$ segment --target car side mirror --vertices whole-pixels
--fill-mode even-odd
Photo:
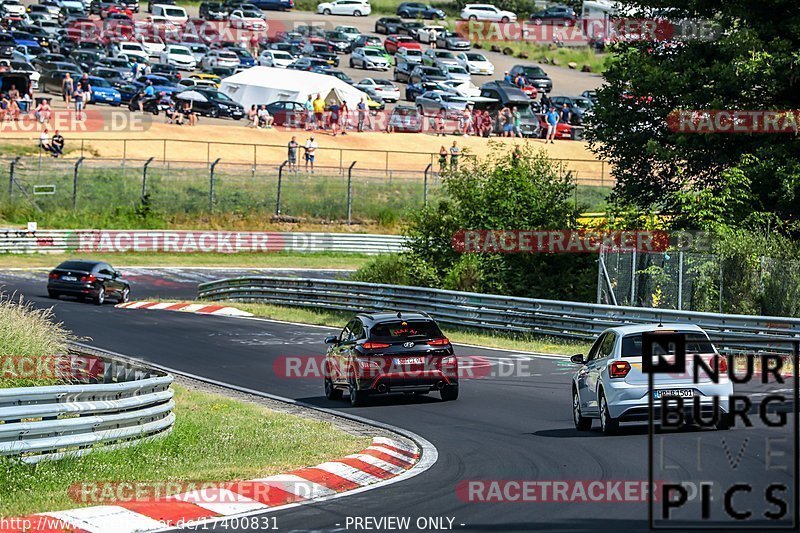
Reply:
[[[324,342],[327,344],[336,344],[338,341],[338,337],[336,336],[327,336]]]
[[[577,354],[572,356],[571,355],[570,361],[575,364],[583,364],[585,363],[583,354]]]

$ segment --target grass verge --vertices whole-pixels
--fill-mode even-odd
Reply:
[[[364,254],[352,254],[328,252],[306,253],[273,252],[269,253],[238,253],[234,254],[202,253],[170,254],[158,253],[131,253],[81,254],[83,258],[108,262],[121,269],[126,265],[135,266],[175,266],[198,267],[286,268],[299,269],[356,269],[365,264],[371,256]],[[0,267],[9,268],[31,268],[42,267],[51,268],[60,262],[69,258],[69,254],[0,254]]]
[[[570,62],[575,62],[578,70],[587,65],[593,73],[601,74],[604,70],[610,54],[601,54],[588,47],[555,47],[548,44],[539,44],[511,41],[500,43],[494,43],[486,42],[481,44],[482,48],[487,50],[491,48],[492,44],[497,44],[501,49],[510,48],[516,58],[521,52],[527,54],[529,60],[544,64],[552,64],[566,68]]]
[[[51,309],[36,309],[21,299],[12,299],[3,297],[0,301],[0,388],[53,385],[57,382],[54,378],[34,375],[20,375],[13,361],[17,358],[33,359],[67,353],[68,341],[74,338],[60,323],[53,322]]]
[[[261,406],[175,385],[177,419],[173,432],[165,438],[114,451],[98,451],[82,458],[73,458],[27,466],[0,458],[0,515],[13,516],[99,504],[95,502],[80,503],[71,499],[68,492],[73,484],[97,482],[153,482],[174,481],[197,482],[220,482],[251,479],[281,473],[300,467],[317,464],[359,451],[369,445],[370,439],[352,436],[334,427],[331,423],[311,420],[269,410]]]
[[[577,353],[587,353],[591,343],[566,340],[554,337],[536,336],[515,336],[477,332],[452,328],[442,328],[451,342],[503,349],[562,355],[571,355]],[[353,314],[253,303],[226,302],[224,304],[249,312],[258,317],[339,328],[343,326]]]

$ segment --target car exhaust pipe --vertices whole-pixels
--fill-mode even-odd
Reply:
[[[444,389],[445,385],[445,382],[440,380],[436,383],[436,387],[439,391],[440,390]]]
[[[384,384],[382,383],[378,385],[377,390],[380,393],[385,393],[387,390],[387,386]]]

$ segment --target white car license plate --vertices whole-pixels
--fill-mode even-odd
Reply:
[[[665,389],[663,390],[657,390],[653,391],[654,398],[659,399],[663,397],[682,397],[680,398],[694,397],[695,394],[693,389]]]
[[[77,281],[77,278],[73,276],[62,276],[61,280],[62,279],[64,281]]]
[[[405,365],[424,364],[424,357],[411,357],[409,358],[395,358],[395,364],[401,365]]]

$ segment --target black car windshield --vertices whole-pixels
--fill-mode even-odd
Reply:
[[[687,353],[709,354],[715,352],[712,343],[707,339],[701,335],[689,333],[686,333],[686,349]],[[621,357],[642,357],[642,334],[636,334],[623,337],[622,342],[622,348]]]
[[[544,71],[538,67],[526,66],[521,69],[521,74],[526,77],[546,76],[545,75]]]
[[[444,336],[436,323],[430,320],[414,320],[404,321],[399,319],[374,325],[370,330],[370,340],[375,340],[396,341],[408,339],[423,339],[442,338]]]
[[[57,269],[62,270],[73,270],[91,272],[96,265],[96,263],[83,261],[66,261],[58,265]]]

